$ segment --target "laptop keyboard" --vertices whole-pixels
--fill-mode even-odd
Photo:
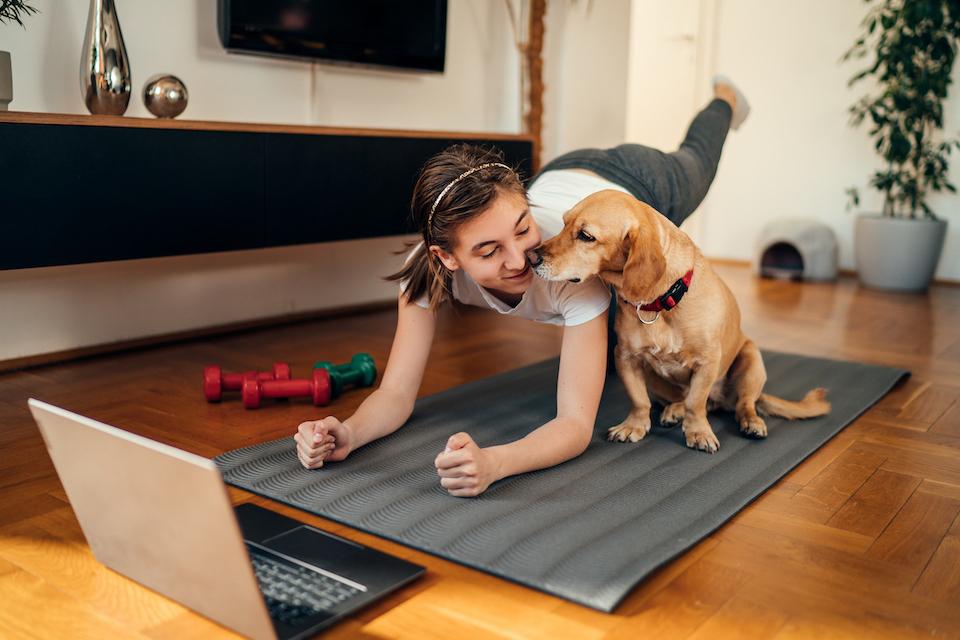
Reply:
[[[360,592],[358,589],[320,573],[271,556],[248,545],[254,571],[267,604],[270,616],[290,626],[294,626],[310,617],[329,610]]]

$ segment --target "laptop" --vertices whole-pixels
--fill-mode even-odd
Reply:
[[[425,568],[323,531],[255,505],[245,504],[233,509],[220,473],[213,461],[151,440],[31,398],[28,403],[86,539],[99,562],[158,592],[241,634],[258,639],[305,638],[424,574]]]

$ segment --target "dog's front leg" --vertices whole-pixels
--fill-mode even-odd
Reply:
[[[608,429],[608,440],[638,442],[650,431],[651,425],[650,415],[651,405],[644,377],[637,360],[633,355],[627,352],[618,344],[614,351],[615,363],[618,374],[632,403],[633,407],[625,420],[619,424]]]
[[[711,388],[716,380],[718,372],[718,357],[710,361],[702,363],[693,371],[687,393],[684,402],[685,414],[683,424],[683,430],[688,447],[712,453],[716,452],[719,448],[719,442],[707,419],[707,402]]]

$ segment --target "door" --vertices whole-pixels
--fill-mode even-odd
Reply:
[[[714,26],[718,0],[633,0],[631,11],[630,45],[628,71],[626,137],[628,141],[651,146],[669,152],[677,149],[694,115],[705,105],[712,94],[710,79],[714,75],[715,47]],[[681,227],[698,243],[702,220],[709,204],[709,196]]]

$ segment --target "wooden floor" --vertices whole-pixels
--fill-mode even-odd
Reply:
[[[790,284],[755,279],[744,266],[717,267],[740,301],[746,332],[764,348],[910,368],[913,375],[718,531],[639,585],[612,615],[603,614],[232,489],[236,502],[251,500],[428,567],[426,577],[328,631],[332,638],[655,638],[960,637],[960,287],[935,287],[927,297],[869,292],[847,278],[836,284]],[[89,551],[24,402],[33,396],[205,456],[292,433],[298,422],[325,414],[301,401],[246,412],[237,400],[208,405],[200,394],[201,366],[213,362],[235,371],[286,359],[301,374],[317,359],[345,361],[356,351],[367,351],[384,364],[391,343],[395,310],[214,338],[0,375],[0,637],[99,638],[114,636],[164,638],[230,637],[230,632],[98,565]],[[557,354],[560,329],[464,309],[444,313],[421,393],[428,394]],[[354,390],[329,407],[329,413],[346,418],[366,394]]]

